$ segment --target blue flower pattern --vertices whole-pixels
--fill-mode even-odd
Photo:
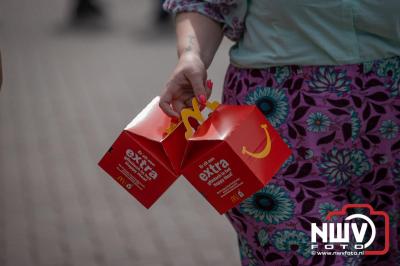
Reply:
[[[274,127],[278,127],[284,123],[288,116],[289,110],[288,100],[285,94],[284,90],[275,89],[270,87],[257,87],[253,92],[248,94],[246,98],[246,104],[251,105],[257,105],[260,110]]]

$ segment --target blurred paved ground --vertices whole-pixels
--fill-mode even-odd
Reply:
[[[56,265],[139,265],[240,265],[235,234],[224,216],[219,216],[184,179],[180,179],[151,210],[147,211],[96,166],[97,162],[122,129],[159,91],[176,61],[175,45],[172,32],[164,29],[155,32],[152,22],[152,1],[124,0],[108,1],[108,10],[111,18],[108,29],[100,32],[74,31],[65,26],[69,1],[35,0],[0,0],[0,48],[3,54],[5,81],[0,97],[0,266]],[[220,98],[220,90],[226,65],[228,43],[224,43],[216,61],[208,73],[215,82],[214,98]]]

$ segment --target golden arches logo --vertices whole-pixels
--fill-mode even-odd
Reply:
[[[118,176],[115,178],[118,183],[119,183],[123,186],[124,186],[128,183],[124,177],[122,176]]]
[[[232,195],[230,198],[231,202],[233,203],[237,202],[240,198],[236,195]]]
[[[191,125],[190,126],[189,118],[191,117],[195,119],[200,123],[204,121],[204,118],[199,108],[199,106],[198,102],[196,98],[193,98],[192,101],[193,110],[189,108],[186,108],[181,111],[181,114],[182,120],[186,129],[185,135],[186,139],[190,138],[193,134],[193,129]],[[211,102],[207,101],[206,106],[209,109],[213,111],[220,105],[217,101]]]
[[[270,135],[267,128],[267,124],[261,124],[261,128],[264,129],[266,136],[266,144],[263,150],[257,153],[255,152],[251,152],[247,150],[246,146],[243,146],[242,149],[242,154],[248,155],[255,158],[260,159],[264,158],[270,153],[272,146]]]

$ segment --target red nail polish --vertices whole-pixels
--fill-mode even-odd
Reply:
[[[205,95],[200,95],[199,97],[199,101],[201,105],[206,105],[206,100],[207,102]]]
[[[207,89],[208,87],[211,91],[213,87],[213,82],[211,80],[207,80],[206,83]]]

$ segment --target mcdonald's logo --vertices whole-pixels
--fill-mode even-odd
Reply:
[[[199,108],[199,106],[198,102],[196,98],[193,98],[192,101],[193,110],[189,108],[186,108],[181,111],[181,114],[182,120],[186,129],[185,135],[186,139],[189,139],[193,134],[193,129],[191,125],[190,126],[189,118],[191,117],[198,121],[200,123],[204,121],[204,118]],[[209,109],[213,111],[220,105],[217,101],[209,102],[207,100],[206,107]]]
[[[238,201],[240,198],[235,194],[230,197],[231,202],[233,202],[233,203]]]
[[[126,186],[128,183],[124,177],[123,176],[119,176],[115,178],[117,182],[121,184],[122,186]]]

